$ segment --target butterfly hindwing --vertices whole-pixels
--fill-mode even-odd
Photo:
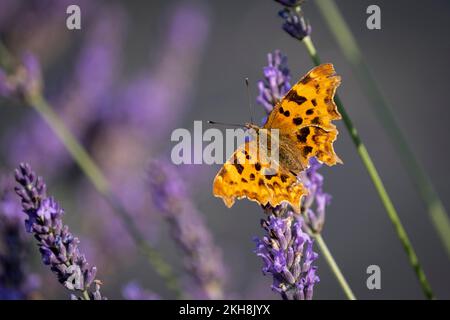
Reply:
[[[250,141],[239,147],[221,169],[215,177],[213,185],[213,191],[214,195],[222,198],[227,206],[230,207],[234,204],[235,198],[239,199],[245,197],[262,205],[270,205],[274,207],[284,202],[290,203],[296,212],[300,212],[300,202],[301,198],[306,192],[305,188],[293,173],[280,166],[278,171],[273,175],[268,175],[270,163],[264,153],[260,153],[256,141]]]

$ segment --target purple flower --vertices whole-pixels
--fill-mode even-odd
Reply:
[[[315,233],[319,233],[322,231],[325,220],[325,209],[330,203],[332,198],[331,195],[323,191],[323,185],[324,179],[322,175],[318,173],[318,169],[322,167],[322,164],[313,156],[310,160],[310,166],[306,171],[301,173],[301,179],[308,191],[308,195],[302,198],[302,211],[306,217],[307,226]]]
[[[286,8],[278,12],[279,14],[284,20],[282,27],[285,31],[293,37],[301,41],[306,37],[310,35],[312,30],[311,26],[304,18],[302,13],[289,8]]]
[[[272,289],[280,294],[283,299],[288,300],[308,300],[312,299],[314,283],[319,282],[319,278],[316,274],[317,267],[312,265],[318,256],[312,249],[313,242],[308,234],[302,231],[303,219],[290,211],[284,210],[280,212],[271,214],[266,220],[262,220],[262,226],[267,234],[261,239],[255,238],[256,246],[255,253],[262,258],[264,264],[262,270],[264,274],[271,274],[273,278]]]
[[[305,0],[274,0],[277,2],[287,7],[295,7],[299,6],[303,4]]]
[[[26,229],[28,233],[33,233],[38,245],[44,264],[49,265],[52,271],[57,275],[59,282],[72,292],[72,298],[79,299],[92,299],[99,300],[103,298],[100,292],[100,281],[95,279],[97,270],[96,267],[90,267],[86,260],[85,256],[81,254],[78,248],[79,240],[71,234],[68,226],[63,224],[62,218],[64,211],[54,199],[46,195],[46,186],[42,178],[37,176],[31,169],[28,164],[21,164],[15,172],[15,177],[18,185],[15,190],[22,200],[22,208],[27,217],[26,222]],[[94,289],[90,288],[94,284]]]
[[[197,210],[187,195],[186,187],[181,178],[178,176],[176,167],[165,165],[161,162],[156,161],[152,161],[149,170],[149,183],[151,188],[152,196],[155,206],[164,213],[165,217],[170,225],[172,235],[177,243],[185,253],[185,266],[195,280],[189,291],[195,298],[202,299],[220,299],[224,298],[223,288],[225,280],[225,274],[224,265],[220,249],[215,245],[211,235],[206,226],[201,215]]]
[[[264,75],[264,79],[258,82],[259,94],[256,101],[265,108],[266,113],[270,113],[273,108],[288,91],[291,87],[290,82],[291,79],[290,72],[287,66],[287,57],[277,50],[273,53],[268,53],[268,66],[264,67],[263,71]]]
[[[0,247],[0,300],[9,299],[28,299],[39,286],[39,277],[28,272],[27,264],[27,260],[29,244],[25,236],[25,232],[23,226],[25,215],[15,196],[14,191],[13,178],[4,176],[6,177],[0,177],[0,233],[2,245]]]
[[[123,30],[124,19],[122,11],[109,8],[104,10],[96,23],[90,27],[76,61],[72,76],[66,82],[57,97],[50,97],[51,103],[70,130],[81,140],[88,139],[86,137],[100,117],[105,97],[111,95],[114,80],[119,66],[118,62],[123,38]],[[25,118],[22,125],[11,130],[4,141],[7,148],[6,153],[9,159],[9,163],[14,164],[22,159],[26,159],[41,171],[45,172],[47,178],[59,170],[67,168],[73,162],[63,145],[55,135],[46,122],[35,114]],[[40,70],[36,67],[37,61],[33,63],[28,62],[28,70]],[[48,157],[41,157],[44,152]],[[0,75],[0,93],[1,89],[1,73]],[[39,71],[34,71],[36,75]]]
[[[21,64],[17,66],[13,72],[9,74],[4,70],[0,68],[0,95],[7,98],[18,99],[16,100],[22,101],[27,97],[35,94],[41,91],[42,87],[42,77],[40,65],[36,57],[32,53],[27,53],[22,56]]]
[[[122,294],[125,299],[130,300],[159,300],[161,299],[159,295],[142,287],[139,283],[135,281],[130,281],[122,290]]]

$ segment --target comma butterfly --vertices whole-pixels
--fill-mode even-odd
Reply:
[[[247,198],[264,206],[269,205],[274,207],[284,202],[289,203],[295,212],[300,213],[301,197],[307,193],[298,174],[308,168],[310,157],[315,157],[320,161],[330,166],[342,162],[334,152],[333,144],[338,134],[337,127],[331,122],[342,118],[333,99],[336,89],[340,83],[340,76],[336,75],[333,64],[322,64],[309,72],[296,84],[290,90],[277,104],[269,115],[266,122],[262,128],[268,130],[270,139],[270,129],[279,129],[279,163],[277,172],[269,175],[267,171],[270,165],[265,152],[261,152],[261,147],[257,140],[251,140],[238,147],[231,157],[223,166],[215,177],[213,185],[213,194],[217,197],[221,197],[227,206],[231,207],[236,199]],[[246,124],[246,128],[252,128],[258,133],[260,128],[252,124]]]

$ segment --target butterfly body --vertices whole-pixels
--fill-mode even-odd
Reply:
[[[298,175],[308,167],[310,158],[315,157],[320,161],[331,166],[341,161],[334,152],[333,145],[338,133],[333,121],[341,118],[333,99],[336,89],[340,82],[340,77],[336,75],[333,66],[329,64],[322,64],[312,70],[295,85],[289,91],[274,107],[263,127],[259,127],[253,124],[246,124],[247,129],[253,129],[256,134],[254,139],[241,145],[219,171],[214,180],[213,187],[213,195],[222,198],[227,206],[231,207],[236,199],[245,197],[264,206],[269,205],[274,207],[284,202],[288,202],[296,213],[300,212],[301,199],[307,192]],[[275,150],[271,150],[272,140],[276,140],[278,156],[276,173],[274,171],[269,155]],[[267,144],[260,144],[259,135],[266,135]],[[276,128],[277,134],[273,134]]]

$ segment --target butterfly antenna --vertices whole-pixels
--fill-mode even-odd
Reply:
[[[247,94],[249,106],[250,116],[250,123],[253,124],[253,109],[252,105],[250,92],[249,85],[249,81],[247,77],[245,78],[245,82],[247,90]]]
[[[210,124],[217,125],[227,126],[242,127],[246,127],[245,125],[241,124],[236,124],[221,122],[207,120],[209,121],[206,121]]]

